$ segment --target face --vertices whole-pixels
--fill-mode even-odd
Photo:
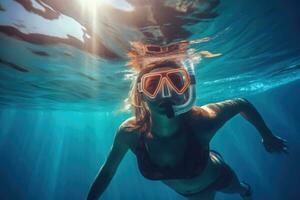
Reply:
[[[155,112],[162,115],[167,113],[166,108],[167,110],[167,108],[166,104],[173,105],[178,105],[182,104],[187,101],[188,97],[188,90],[187,88],[183,94],[178,94],[173,88],[170,84],[172,84],[164,78],[162,78],[161,81],[161,85],[158,90],[155,98],[149,98],[147,95],[143,94],[143,98],[146,102],[151,112]],[[147,74],[161,72],[168,70],[179,69],[184,69],[182,68],[176,67],[178,68],[170,67],[164,67],[160,68],[157,68],[152,70]],[[171,80],[177,80],[175,76],[175,78]]]

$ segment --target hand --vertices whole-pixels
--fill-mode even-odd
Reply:
[[[262,139],[262,142],[267,152],[268,151],[270,153],[278,153],[283,152],[287,154],[288,154],[287,147],[287,140],[283,139],[278,136],[274,135],[269,135],[269,136]]]

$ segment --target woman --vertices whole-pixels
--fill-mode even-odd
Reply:
[[[134,109],[135,116],[128,119],[121,124],[115,136],[113,145],[107,159],[101,168],[91,188],[87,200],[97,199],[105,190],[115,173],[121,160],[129,149],[136,155],[140,172],[146,178],[153,180],[160,180],[179,194],[191,200],[213,200],[217,191],[240,194],[243,199],[251,199],[251,189],[247,183],[239,181],[233,170],[225,163],[220,154],[209,149],[209,143],[218,130],[230,119],[235,115],[240,114],[255,126],[262,137],[264,146],[269,153],[287,152],[286,141],[272,134],[255,108],[245,99],[239,98],[201,106],[195,106],[195,78],[192,64],[171,59],[147,64],[139,73],[137,79],[133,82],[130,94],[131,105]]]

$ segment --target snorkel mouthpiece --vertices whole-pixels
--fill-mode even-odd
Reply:
[[[168,118],[173,118],[175,115],[172,105],[173,105],[171,100],[167,99],[159,106],[162,107],[165,109],[165,112]]]

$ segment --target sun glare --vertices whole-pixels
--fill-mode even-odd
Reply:
[[[97,7],[98,5],[102,3],[102,0],[78,0],[82,6],[89,9],[93,9]]]
[[[90,10],[98,8],[98,6],[103,5],[103,4],[110,5],[118,9],[120,9],[126,11],[130,11],[134,10],[133,6],[130,4],[125,0],[76,0],[79,1],[81,5],[84,10]]]
[[[82,6],[87,7],[94,7],[98,5],[98,4],[102,2],[102,0],[78,0]]]

